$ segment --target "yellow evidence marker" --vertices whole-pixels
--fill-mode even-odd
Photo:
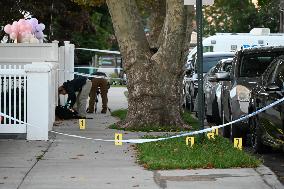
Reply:
[[[86,126],[86,120],[84,119],[79,119],[79,124],[80,130],[84,130]]]
[[[214,132],[211,132],[207,133],[208,140],[209,139],[215,139],[214,134]]]
[[[186,145],[187,145],[191,147],[194,145],[194,137],[186,137]]]
[[[218,128],[216,128],[212,130],[212,133],[215,133],[213,134],[217,136],[218,134]]]
[[[122,141],[121,143],[122,138],[122,134],[120,133],[115,133],[115,145],[122,145]]]
[[[240,149],[238,150],[242,150],[242,138],[234,138],[234,147]]]

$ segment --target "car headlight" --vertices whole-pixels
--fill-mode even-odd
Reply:
[[[237,85],[236,87],[236,91],[237,99],[240,101],[244,102],[248,102],[250,99],[250,90],[246,87],[241,85]]]

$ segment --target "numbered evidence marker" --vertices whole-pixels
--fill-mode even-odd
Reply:
[[[86,125],[86,120],[84,119],[79,119],[79,124],[80,130],[84,130]]]
[[[213,134],[217,136],[218,134],[218,128],[216,128],[212,130],[212,133],[215,133]]]
[[[215,139],[214,134],[214,132],[211,132],[207,133],[208,140],[209,139]]]
[[[115,145],[122,145],[122,141],[121,143],[122,138],[122,134],[120,133],[115,133]]]
[[[187,145],[191,147],[194,145],[194,137],[186,137],[186,145]]]
[[[234,147],[240,149],[238,150],[242,150],[242,138],[234,138]]]

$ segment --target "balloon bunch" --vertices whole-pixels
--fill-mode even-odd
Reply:
[[[11,26],[11,24],[7,24],[4,28],[4,30],[16,44],[18,42],[27,43],[42,43],[43,41],[44,36],[43,31],[45,29],[45,25],[41,23],[39,24],[37,19],[35,18],[28,19],[30,20],[21,19],[18,21],[14,21]]]

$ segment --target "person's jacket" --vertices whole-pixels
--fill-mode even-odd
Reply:
[[[83,77],[79,77],[79,78],[74,79],[70,81],[68,79],[68,81],[63,83],[63,85],[68,95],[67,103],[68,102],[70,101],[70,107],[72,108],[76,101],[76,96],[75,92],[79,92],[83,89],[82,88],[86,83],[87,78]]]

